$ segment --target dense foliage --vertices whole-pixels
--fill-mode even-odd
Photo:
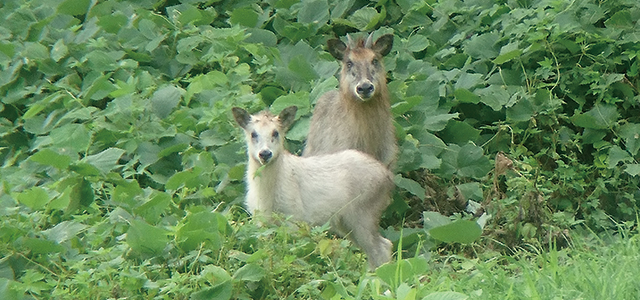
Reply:
[[[482,257],[484,252],[511,255],[524,245],[556,246],[571,245],[575,227],[586,227],[596,233],[620,229],[617,225],[636,221],[640,190],[640,4],[637,0],[597,1],[382,0],[378,2],[325,0],[144,0],[140,1],[40,0],[5,0],[0,8],[0,127],[0,293],[3,299],[40,298],[71,299],[134,298],[138,299],[321,298],[435,299],[496,298],[482,291],[481,281],[496,273],[504,278],[517,271],[501,269],[499,263],[481,267],[456,254]],[[394,33],[394,48],[385,59],[400,150],[395,180],[398,188],[383,221],[384,234],[402,249],[396,262],[367,274],[365,259],[349,242],[329,236],[326,229],[297,226],[258,226],[243,209],[244,142],[230,115],[230,107],[240,106],[254,112],[267,107],[276,112],[289,105],[298,105],[298,120],[287,136],[291,150],[300,153],[317,96],[337,86],[338,63],[323,49],[327,39],[337,36],[361,36]],[[476,276],[459,289],[427,264]],[[527,282],[530,297],[540,281],[527,277],[490,285],[494,292],[512,290],[513,284]],[[447,263],[429,255],[435,248],[456,258]],[[631,287],[618,292],[620,300],[639,293]],[[627,243],[638,250],[637,237]],[[566,297],[579,298],[579,288]]]

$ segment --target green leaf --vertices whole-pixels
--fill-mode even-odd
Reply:
[[[91,183],[87,180],[80,176],[75,176],[66,179],[61,182],[60,185],[64,189],[62,197],[66,197],[68,192],[69,201],[65,211],[67,214],[76,212],[80,208],[88,207],[94,200],[94,195]],[[60,206],[66,202],[65,198],[60,199],[60,203],[55,203],[58,199],[53,200],[56,206]],[[53,209],[53,202],[51,207]]]
[[[111,199],[114,203],[124,207],[130,209],[137,206],[137,201],[135,198],[143,193],[143,191],[136,180],[121,180],[111,192]]]
[[[433,228],[428,231],[429,235],[434,238],[441,241],[450,243],[453,242],[468,244],[473,242],[480,237],[482,233],[482,229],[475,221],[467,220],[458,220],[449,224]]]
[[[225,217],[220,214],[207,211],[202,211],[188,215],[182,222],[181,226],[176,233],[176,241],[178,245],[183,251],[188,252],[197,249],[202,245],[206,248],[216,251],[220,249],[224,240],[224,235],[228,230],[228,223]]]
[[[169,209],[171,202],[171,196],[166,193],[154,191],[154,192],[148,201],[134,208],[133,212],[138,215],[144,218],[147,223],[153,224],[157,224],[160,220],[163,213]]]
[[[454,86],[456,90],[460,89],[464,89],[471,90],[483,84],[484,80],[483,79],[483,74],[462,72],[459,77]]]
[[[449,120],[446,127],[443,131],[442,135],[447,143],[453,143],[461,145],[467,144],[469,142],[474,142],[478,140],[480,136],[481,131],[475,128],[466,122],[463,122],[455,120]]]
[[[468,55],[474,58],[485,59],[491,59],[498,56],[498,52],[495,46],[500,38],[499,34],[491,32],[472,37],[464,46],[464,52]]]
[[[43,239],[33,238],[24,238],[21,242],[22,246],[28,249],[31,253],[35,255],[40,254],[44,254],[60,252],[64,251],[64,247],[52,241]]]
[[[62,39],[59,39],[53,46],[51,50],[51,57],[54,61],[58,62],[68,54],[68,47],[67,47]]]
[[[20,193],[14,194],[14,197],[21,203],[33,210],[42,210],[45,206],[51,199],[48,193],[44,188],[36,186],[29,189]]]
[[[69,169],[81,175],[86,176],[96,176],[100,175],[100,170],[98,169],[94,166],[90,164],[82,162],[80,162],[70,165]]]
[[[84,161],[94,166],[98,169],[105,174],[109,172],[114,169],[117,165],[118,161],[126,151],[118,148],[109,148],[97,154],[85,157]]]
[[[487,157],[483,155],[483,149],[470,143],[460,147],[454,144],[449,145],[448,149],[442,154],[442,163],[439,171],[442,176],[447,177],[453,176],[455,174],[464,177],[469,177],[477,179],[482,179],[491,170],[492,166]]]
[[[424,129],[432,131],[440,131],[444,129],[449,121],[450,120],[456,118],[458,118],[459,114],[460,113],[455,113],[451,114],[443,114],[431,115],[427,115],[425,120],[424,121]]]
[[[631,153],[631,155],[637,155],[640,148],[640,124],[636,123],[628,123],[621,126],[618,132],[619,135],[624,139],[624,143],[625,149]]]
[[[258,13],[253,9],[247,7],[243,8],[238,8],[232,11],[229,18],[229,23],[234,24],[241,25],[247,27],[255,27],[258,21]]]
[[[123,54],[115,57],[110,53],[99,50],[94,51],[90,52],[85,56],[83,60],[86,61],[88,69],[89,67],[91,71],[102,72],[112,71],[118,68],[118,64],[117,60],[121,58]]]
[[[334,4],[331,11],[331,19],[335,19],[342,18],[347,11],[352,7],[355,1],[356,0],[343,0],[345,1],[340,1]]]
[[[80,16],[86,14],[88,11],[89,6],[91,2],[90,0],[66,0],[58,6],[58,13],[62,14],[66,14],[74,16]]]
[[[531,102],[527,98],[523,98],[512,106],[507,108],[506,113],[507,120],[515,122],[526,122],[530,121],[533,116],[535,112],[534,108]]]
[[[66,155],[62,155],[49,148],[44,149],[39,151],[33,155],[29,158],[30,160],[41,164],[48,165],[55,167],[59,169],[66,169],[69,165],[71,161],[70,157]]]
[[[185,92],[183,89],[176,87],[172,85],[168,85],[158,89],[151,98],[151,104],[152,110],[159,118],[164,119],[169,116],[172,111],[179,103],[181,99],[181,95]]]
[[[287,139],[290,140],[303,142],[306,138],[309,131],[310,119],[309,117],[302,117],[293,124],[287,133]]]
[[[429,45],[429,41],[427,37],[423,35],[417,34],[410,36],[406,43],[406,47],[408,51],[414,52],[418,52],[422,51],[428,47]]]
[[[475,93],[480,96],[480,101],[490,107],[495,111],[500,111],[510,100],[511,96],[505,87],[496,85],[490,85],[489,87],[481,89],[476,89]]]
[[[617,121],[619,117],[616,106],[598,103],[592,109],[587,112],[583,114],[577,114],[571,119],[574,124],[581,127],[593,129],[605,129],[612,128]]]
[[[278,97],[271,105],[270,109],[272,113],[276,114],[288,107],[294,105],[298,107],[296,115],[297,117],[305,115],[309,113],[310,111],[309,95],[308,92],[298,92],[296,93],[292,93]]]
[[[109,75],[100,75],[96,77],[87,76],[82,83],[82,92],[80,95],[84,98],[94,100],[99,100],[104,98],[114,91],[118,89],[110,80]],[[90,75],[95,75],[95,73],[91,73]]]
[[[407,97],[403,98],[403,101],[400,101],[393,104],[391,108],[394,115],[401,115],[407,112],[417,105],[422,101],[422,97],[420,96],[410,96],[412,97]]]
[[[256,282],[262,280],[266,273],[264,269],[260,266],[256,264],[250,263],[245,265],[239,269],[234,273],[233,278],[235,280],[249,281]]]
[[[223,268],[213,265],[206,265],[203,269],[200,275],[208,279],[212,286],[191,294],[189,299],[194,300],[208,300],[212,299],[221,300],[230,300],[233,292],[233,280]]]
[[[186,3],[183,4],[167,7],[166,10],[169,17],[180,25],[183,26],[190,24],[192,24],[196,26],[209,24],[213,20],[195,6]]]
[[[263,46],[272,47],[276,47],[278,40],[276,34],[271,31],[265,29],[257,28],[247,28],[247,33],[251,35],[245,39],[245,42],[250,43],[263,44]]]
[[[67,124],[63,126],[52,130],[50,136],[55,146],[61,149],[70,149],[76,153],[85,151],[89,145],[89,143],[91,140],[91,136],[88,130],[81,124]]]
[[[460,176],[471,177],[471,178],[480,179],[488,174],[492,167],[490,162],[488,158],[483,154],[483,149],[473,144],[469,143],[460,148],[457,159],[458,173]]]
[[[111,15],[101,15],[97,23],[101,27],[107,32],[112,34],[116,34],[128,23],[128,19],[125,15],[121,14],[113,14]]]
[[[47,47],[39,43],[30,42],[26,42],[25,45],[22,55],[26,58],[35,61],[40,61],[45,60],[49,58],[49,51]]]
[[[82,224],[77,221],[63,221],[55,226],[42,232],[48,239],[54,241],[59,244],[69,240],[77,235],[81,232],[85,230],[88,226]]]
[[[199,177],[202,172],[202,168],[198,167],[193,167],[195,168],[175,173],[169,178],[164,187],[168,190],[176,190],[181,187],[185,187],[192,188],[196,187],[203,183]]]
[[[625,172],[633,176],[637,176],[640,175],[640,164],[626,164]]]
[[[315,24],[306,24],[294,22],[289,22],[278,16],[276,16],[273,23],[273,27],[280,36],[284,36],[292,41],[298,41],[312,36],[316,33]]]
[[[632,16],[631,12],[627,9],[623,9],[618,11],[614,14],[607,20],[604,23],[606,27],[621,28],[633,28],[634,24],[637,20]]]
[[[397,299],[408,300],[415,300],[418,291],[415,287],[411,287],[406,283],[401,283],[397,289],[396,288]]]
[[[458,292],[450,291],[446,291],[444,292],[435,292],[431,293],[422,299],[423,300],[465,300],[470,298],[466,295]]]
[[[417,182],[411,179],[405,178],[400,174],[398,174],[394,177],[394,181],[398,187],[402,188],[408,191],[412,194],[418,197],[419,199],[424,200],[425,198],[425,189]]]
[[[480,102],[480,97],[466,89],[457,89],[454,91],[454,95],[457,100],[463,103],[471,103],[476,104]]]
[[[162,158],[174,153],[178,153],[184,151],[190,146],[186,143],[179,143],[174,145],[167,147],[160,151],[157,155],[157,157]]]
[[[359,30],[364,31],[368,31],[374,28],[383,17],[381,15],[375,8],[366,6],[358,10],[348,17],[348,20],[354,24]]]
[[[375,272],[378,277],[393,288],[397,287],[405,281],[410,281],[426,272],[428,268],[427,260],[422,256],[418,256],[412,258],[404,259],[400,261],[387,263],[377,268]]]
[[[478,182],[470,182],[468,183],[461,184],[456,186],[460,191],[465,199],[470,199],[476,201],[481,201],[484,199],[483,196],[483,191]]]
[[[429,211],[424,211],[423,214],[423,225],[425,231],[427,231],[433,228],[434,228],[446,225],[451,223],[451,220],[447,217],[437,212]]]
[[[301,0],[301,7],[298,13],[297,21],[305,24],[310,23],[319,26],[325,25],[329,19],[329,6],[327,0]]]
[[[633,157],[626,151],[622,149],[619,146],[615,145],[614,146],[610,148],[609,153],[607,159],[608,164],[608,168],[614,168],[620,162],[631,162],[633,161]]]
[[[135,219],[131,221],[130,227],[126,234],[126,243],[135,251],[143,254],[154,255],[160,255],[167,245],[169,241],[168,236],[168,231],[154,226],[152,226],[143,221]]]
[[[63,210],[67,208],[71,202],[71,195],[73,191],[73,187],[68,186],[62,190],[61,194],[60,194],[49,202],[47,205],[47,209],[54,210]]]
[[[4,299],[9,300],[22,300],[24,292],[20,292],[21,288],[18,288],[18,282],[9,279],[7,278],[11,278],[7,275],[0,277],[0,295],[3,295]],[[13,274],[13,269],[9,268],[7,272],[0,272],[0,273],[5,274]]]
[[[295,74],[306,81],[311,81],[319,77],[317,73],[309,61],[302,55],[295,56],[289,61],[288,68]]]
[[[523,51],[517,47],[519,46],[518,42],[514,42],[506,45],[501,48],[500,53],[493,61],[494,64],[502,64],[506,62],[508,62],[517,57],[521,56],[522,52]]]

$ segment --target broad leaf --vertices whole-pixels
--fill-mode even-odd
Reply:
[[[572,121],[575,125],[586,128],[595,129],[607,129],[612,127],[618,121],[619,115],[615,106],[603,104],[596,104],[591,110],[586,113],[574,115]]]
[[[83,160],[86,162],[94,166],[99,169],[103,173],[107,173],[114,169],[118,165],[118,161],[126,151],[118,148],[109,148],[99,153],[88,156]]]
[[[424,200],[425,198],[425,189],[417,182],[411,179],[406,178],[402,177],[399,173],[394,177],[394,181],[398,187],[402,188],[408,191],[412,194],[418,197],[419,199]]]
[[[458,292],[450,291],[446,291],[448,292],[435,292],[431,293],[422,299],[423,300],[465,300],[470,298],[466,295]]]
[[[64,221],[51,228],[42,232],[50,240],[52,240],[59,244],[64,242],[76,236],[87,228],[87,226],[76,221]]]
[[[40,210],[44,208],[47,203],[51,200],[51,198],[48,193],[44,188],[35,186],[29,189],[20,193],[14,194],[14,197],[21,203],[33,210]]]
[[[48,165],[55,167],[59,169],[66,169],[70,165],[71,159],[68,155],[62,155],[48,148],[39,151],[30,157],[30,160],[37,162],[41,164]]]
[[[266,272],[262,267],[256,264],[250,263],[245,265],[236,271],[233,276],[234,280],[251,281],[256,282],[261,280],[265,276]]]
[[[468,244],[473,242],[481,236],[482,230],[478,223],[470,220],[458,220],[449,224],[433,228],[428,231],[429,235],[434,238],[441,241],[446,242],[456,242],[461,243]]]
[[[172,85],[168,85],[161,88],[156,91],[153,95],[151,99],[151,106],[153,111],[158,117],[162,119],[166,118],[177,105],[180,102],[181,94],[185,91]]]
[[[143,221],[136,219],[132,221],[128,231],[127,230],[126,243],[135,251],[143,254],[156,255],[160,255],[165,247],[166,247],[169,240],[167,236],[169,232],[158,227],[152,226]]]

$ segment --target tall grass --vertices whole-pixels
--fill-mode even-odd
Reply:
[[[450,256],[446,264],[435,265],[436,270],[431,270],[431,278],[424,288],[432,290],[449,290],[463,293],[473,299],[640,299],[640,237],[637,232],[628,228],[621,228],[614,234],[597,235],[584,229],[573,235],[571,246],[561,249],[542,249],[534,247],[518,251],[516,255],[508,256],[486,253],[481,254],[476,260]]]

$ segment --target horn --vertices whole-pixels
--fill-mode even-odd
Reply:
[[[354,45],[353,46],[353,41],[348,33],[346,35],[347,39],[347,43],[348,47],[353,47]]]
[[[373,33],[374,32],[370,33],[366,40],[365,44],[365,48],[370,48],[368,49],[372,48],[373,44]]]

